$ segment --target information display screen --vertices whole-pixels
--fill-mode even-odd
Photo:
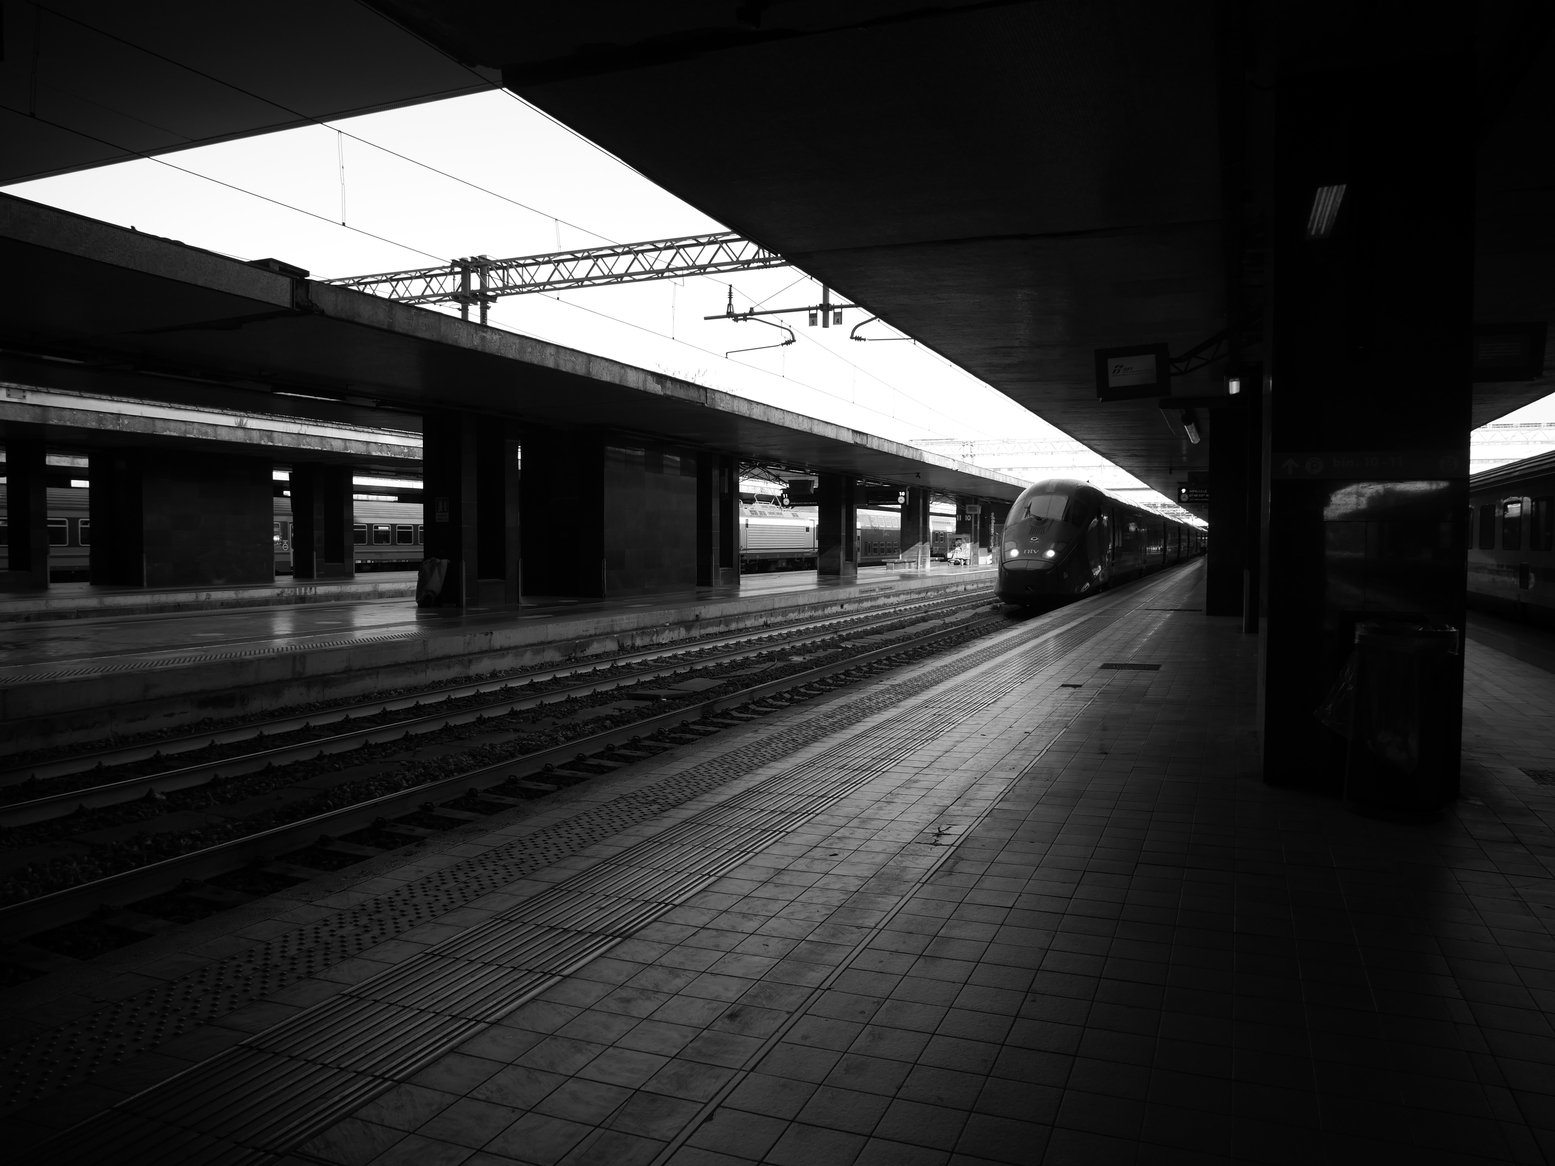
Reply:
[[[1151,398],[1170,395],[1169,354],[1165,343],[1094,350],[1098,399],[1104,401]]]

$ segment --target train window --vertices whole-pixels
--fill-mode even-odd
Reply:
[[[47,519],[48,535],[48,542],[50,546],[69,546],[69,526],[68,519]]]
[[[90,519],[80,519],[78,522],[78,543],[82,546],[91,546],[90,531]]]
[[[275,522],[273,525],[273,544],[278,545],[281,541],[281,526],[279,522]]]
[[[1532,499],[1529,514],[1529,550],[1548,551],[1555,550],[1555,498],[1546,496]]]
[[[1522,525],[1523,503],[1522,499],[1508,499],[1503,502],[1502,513],[1502,549],[1517,551],[1522,549]]]
[[[1493,550],[1495,546],[1495,507],[1492,503],[1479,507],[1477,548],[1483,550]]]
[[[418,523],[414,528],[415,536],[415,545],[423,545],[424,539],[424,527]]]
[[[390,525],[384,524],[373,524],[372,529],[372,545],[390,545],[392,540],[392,529]]]
[[[397,525],[395,528],[395,539],[396,545],[414,545],[415,539],[415,527],[411,525]]]
[[[366,545],[367,541],[367,528],[365,524],[354,524],[352,529],[353,531],[353,545]]]

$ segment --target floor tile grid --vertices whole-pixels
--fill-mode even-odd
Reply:
[[[610,1150],[610,1154],[610,1155],[608,1155],[606,1155],[606,1157],[610,1157],[610,1156],[611,1155],[615,1155],[620,1153],[619,1152],[620,1147],[618,1146]],[[582,974],[585,975],[589,975],[589,971]],[[536,1006],[529,1006],[531,1010],[532,1008]],[[1111,654],[1109,650],[1109,655],[1113,655]]]
[[[797,742],[789,736],[764,734],[753,744],[750,734],[734,733],[731,741],[711,743],[714,760],[694,767],[689,780],[682,760],[657,787],[639,780],[638,788],[605,804],[553,809],[533,817],[473,855],[444,856],[405,868],[310,906],[330,913],[323,921],[306,911],[301,919],[256,926],[240,952],[228,956],[230,940],[219,948],[216,963],[169,981],[143,977],[136,983],[148,985],[140,995],[121,998],[116,991],[105,1010],[103,1000],[65,999],[66,1021],[11,1047],[4,1055],[14,1097],[37,1099],[68,1082],[57,1049],[86,1054],[95,1045],[112,1058],[140,1050],[124,1037],[142,1027],[133,1021],[136,1012],[162,1017],[187,1006],[200,1010],[196,1020],[213,1020],[275,990],[282,990],[313,971],[313,946],[343,934],[354,943],[346,958],[363,958],[393,942],[397,929],[419,926],[430,913],[419,903],[408,913],[391,903],[389,915],[409,916],[403,919],[384,918],[383,896],[415,896],[428,877],[440,885],[433,890],[443,909],[468,905],[449,899],[453,873],[443,869],[467,859],[479,859],[483,868],[502,867],[504,847],[530,853],[536,835],[548,829],[560,830],[562,846],[593,842],[632,820],[646,821],[689,795],[685,788],[714,787],[766,756],[781,756]],[[799,732],[799,741],[813,741],[872,712],[869,700],[844,705],[834,701]],[[208,1042],[213,1032],[190,1033],[190,1043]],[[138,1048],[157,1048],[155,1031]],[[892,698],[878,695],[874,705],[888,707]],[[93,1060],[88,1056],[79,1071],[89,1071]],[[992,652],[987,644],[971,651]],[[916,683],[926,687],[933,675]]]
[[[974,842],[990,832],[1011,836],[1012,799],[1032,801],[1032,775],[959,847],[956,862],[907,905],[892,934],[879,940],[881,969],[855,979],[855,1041],[813,1065],[814,1057],[789,1051],[758,1071],[759,1087],[735,1098],[771,1114],[765,1096],[782,1096],[796,1087],[810,1090],[802,1108],[787,1113],[772,1146],[772,1161],[900,1161],[945,1161],[965,1124],[974,1127],[968,1145],[999,1161],[1038,1160],[1047,1128],[1012,1129],[1013,1114],[1041,1110],[1044,1087],[1032,1074],[1049,1069],[1019,1043],[993,1057],[988,1040],[1012,1022],[1000,1012],[1016,1008],[1033,979],[1028,944],[1017,942],[1031,930],[1013,925],[1009,868],[1026,866],[1027,854],[1005,865],[974,854]],[[746,1114],[737,1112],[723,1158],[699,1157],[697,1149],[711,1149],[720,1136],[711,1123],[674,1162],[758,1160],[764,1156],[737,1149]],[[1133,678],[1111,692],[1112,706],[1152,682]],[[1074,730],[1094,728],[1116,712],[1095,706]],[[812,1046],[824,1046],[835,1035],[836,1021],[808,1036]],[[1056,747],[1036,770],[1057,768],[1063,753]],[[1071,944],[1083,951],[1092,938],[1089,926]],[[970,1112],[980,1095],[987,1113]],[[1067,964],[1058,976],[1074,975]]]

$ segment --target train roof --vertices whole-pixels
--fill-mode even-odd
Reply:
[[[1525,480],[1555,474],[1555,450],[1507,463],[1470,476],[1470,491],[1514,485]]]
[[[1085,481],[1071,478],[1053,478],[1036,482],[1022,493],[1022,497],[1028,492],[1052,493],[1063,492],[1075,493],[1081,490],[1088,490],[1103,497],[1118,507],[1150,519],[1158,519],[1167,523],[1192,528],[1192,524],[1121,498],[1110,492]]]

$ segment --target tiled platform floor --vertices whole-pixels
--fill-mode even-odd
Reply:
[[[1470,642],[1464,800],[1439,824],[1396,825],[1353,816],[1331,797],[1264,786],[1254,768],[1253,642],[1230,621],[1170,609],[1197,606],[1198,567],[1132,590],[1134,611],[961,719],[664,916],[315,1136],[281,1160],[359,1166],[395,1163],[744,1164],[1223,1162],[1542,1161],[1555,1154],[1555,939],[1551,933],[1552,790],[1525,774],[1555,755],[1555,675]],[[864,719],[527,876],[486,905],[516,904],[761,782],[796,759],[815,758],[891,717],[857,692],[790,711],[657,764],[666,774],[719,756],[734,766],[764,739],[858,706]],[[7,1133],[29,1141],[92,1110],[86,1085],[79,1104],[16,1111]],[[428,949],[481,915],[466,915],[386,943],[378,967]],[[95,1093],[97,1107],[177,1069],[171,1056]],[[1009,661],[1069,616],[1058,613],[1006,634]],[[921,707],[1002,665],[995,659],[907,700]],[[303,996],[234,1024],[233,1038],[295,1013]],[[363,974],[320,969],[314,983],[340,987]],[[1100,669],[1102,662],[1159,663],[1159,671]],[[70,1136],[39,1148],[39,1161],[57,1161]],[[478,860],[486,838],[445,857]],[[504,827],[509,840],[535,824]]]

